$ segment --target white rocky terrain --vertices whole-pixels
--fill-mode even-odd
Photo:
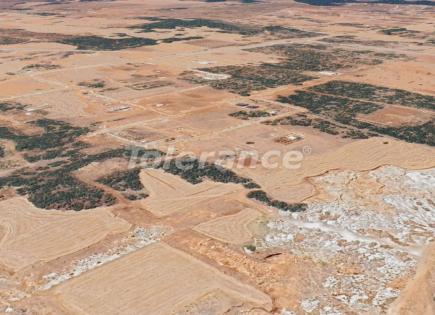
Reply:
[[[333,171],[312,180],[319,193],[308,201],[308,211],[292,214],[281,212],[279,216],[267,223],[268,231],[263,241],[265,247],[284,247],[293,255],[310,257],[315,260],[322,262],[334,271],[325,276],[321,293],[301,301],[301,307],[306,313],[321,314],[348,314],[350,309],[369,314],[382,313],[395,298],[399,296],[402,286],[400,282],[415,274],[416,265],[425,246],[434,239],[435,225],[434,201],[435,169],[407,171],[397,167],[387,166],[368,172]]]

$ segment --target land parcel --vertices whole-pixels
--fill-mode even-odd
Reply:
[[[271,304],[270,298],[265,294],[226,275],[182,252],[162,243],[158,243],[149,246],[104,266],[93,270],[60,286],[56,290],[63,305],[74,313],[99,314],[170,314],[185,306],[193,303],[208,294],[218,291],[222,292],[240,301],[270,310]]]

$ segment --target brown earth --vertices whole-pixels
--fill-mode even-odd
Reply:
[[[434,147],[386,137],[363,139],[342,138],[307,126],[263,124],[268,120],[307,112],[304,108],[278,102],[276,97],[335,80],[372,84],[435,97],[432,7],[417,5],[357,4],[330,6],[313,6],[286,0],[258,1],[248,4],[233,0],[218,2],[173,0],[55,1],[24,1],[0,0],[0,146],[4,155],[0,160],[0,314],[109,314],[132,313],[163,314],[354,314],[379,314],[432,314],[434,309],[433,246],[428,244],[435,222],[433,216]],[[54,119],[90,129],[78,139],[83,147],[76,161],[114,148],[137,146],[162,150],[173,156],[188,154],[207,157],[209,163],[219,162],[239,176],[251,179],[271,198],[291,204],[302,202],[309,204],[305,212],[288,214],[246,197],[249,189],[234,183],[215,182],[205,177],[197,185],[159,169],[146,169],[130,181],[142,184],[149,197],[131,201],[118,191],[95,181],[114,172],[126,170],[131,161],[121,157],[95,161],[71,172],[72,177],[115,196],[117,205],[79,211],[37,209],[16,187],[2,186],[6,176],[30,176],[28,171],[52,171],[60,167],[53,163],[67,159],[30,161],[28,155],[47,153],[46,149],[23,150],[7,137],[6,128],[21,136],[37,136],[44,129],[31,124],[38,119]],[[316,53],[305,53],[298,65],[305,66],[308,59],[327,48],[348,51],[339,63],[347,63],[356,54],[375,56],[377,63],[354,63],[345,68],[295,72],[314,77],[300,84],[283,83],[283,68],[273,68],[270,79],[257,69],[219,89],[213,87],[206,72],[200,84],[182,79],[182,73],[221,66],[242,67],[234,75],[242,75],[263,63],[275,64],[284,62],[283,55],[251,51],[278,44],[314,49]],[[388,127],[414,126],[434,120],[433,110],[385,103],[383,109],[355,116],[361,121]],[[143,32],[137,25],[158,22],[162,19],[205,19],[222,21],[225,26],[199,27],[182,26]],[[152,46],[106,48],[121,38],[126,41],[132,37],[157,40]],[[85,48],[61,42],[79,36],[95,36]],[[379,270],[388,273],[381,288],[378,283],[364,282]],[[229,115],[241,111],[260,111],[260,115],[242,119]],[[286,167],[281,158],[288,152],[297,152],[299,158]],[[239,84],[257,87],[248,96],[235,93]],[[403,27],[410,31],[389,36],[381,30]],[[281,156],[267,160],[276,166],[266,167],[262,159],[273,151]],[[68,145],[48,149],[50,154],[64,154]],[[374,264],[367,268],[358,260],[365,252],[374,254],[363,261]],[[404,185],[387,179],[402,172]],[[24,109],[6,109],[12,103],[24,104]],[[298,141],[276,141],[298,134]],[[402,205],[411,213],[394,215]],[[356,204],[362,207],[350,212]],[[342,252],[331,254],[338,247]]]

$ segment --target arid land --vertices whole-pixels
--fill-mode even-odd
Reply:
[[[303,314],[326,315],[351,314],[429,315],[435,313],[435,14],[433,1],[233,0],[219,1],[185,0],[0,0],[0,314]]]

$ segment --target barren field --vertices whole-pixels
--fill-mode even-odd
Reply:
[[[0,242],[1,264],[8,269],[15,271],[40,261],[47,262],[56,258],[73,252],[98,242],[103,239],[109,234],[116,234],[129,230],[130,224],[113,216],[109,209],[100,209],[86,213],[45,213],[34,207],[22,198],[14,198],[0,202],[2,235]]]
[[[227,243],[242,244],[251,240],[253,236],[250,230],[250,224],[261,217],[261,215],[258,211],[251,209],[243,209],[243,210],[234,215],[224,216],[218,218],[198,225],[195,229],[200,232],[216,239]]]
[[[0,9],[0,314],[23,315],[56,314],[191,314],[351,315],[356,314],[423,315],[434,313],[435,171],[435,60],[434,1],[405,0],[3,0]]]
[[[222,291],[242,303],[250,303],[267,310],[271,308],[271,302],[268,296],[248,286],[244,285],[177,250],[163,244],[152,245],[102,268],[98,269],[70,282],[64,286],[59,287],[60,301],[67,306],[72,306],[72,312],[95,314],[119,314],[132,313],[165,314],[178,311],[180,307],[193,303],[201,297],[217,290]],[[130,286],[135,287],[134,293],[124,288]],[[162,261],[167,262],[162,265]],[[111,286],[111,290],[106,289]]]
[[[148,169],[141,172],[140,179],[142,183],[149,192],[149,197],[145,199],[141,202],[145,208],[159,216],[167,216],[179,211],[188,210],[203,202],[236,192],[241,188],[234,185],[217,184],[212,182],[205,182],[194,185],[187,182],[174,175],[169,174],[156,170]]]

